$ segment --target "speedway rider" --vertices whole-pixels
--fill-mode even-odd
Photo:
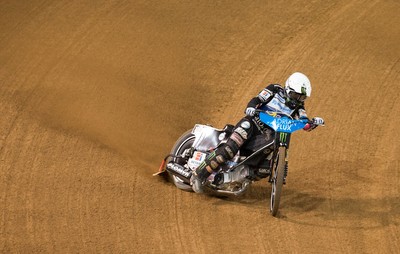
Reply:
[[[213,172],[217,170],[220,165],[231,159],[236,155],[240,148],[244,143],[257,135],[262,134],[266,127],[260,120],[256,113],[256,109],[265,109],[270,111],[281,112],[290,115],[295,119],[308,119],[304,106],[304,102],[306,98],[310,97],[311,93],[311,85],[307,76],[299,72],[295,72],[287,78],[284,89],[280,84],[272,84],[263,89],[257,96],[250,100],[245,111],[246,116],[237,123],[231,135],[226,142],[220,146],[210,154],[207,157],[194,172],[191,178],[191,183],[193,190],[197,193],[202,193],[204,184],[206,180]],[[316,117],[302,129],[309,131],[313,130],[319,125],[324,124],[324,119]]]

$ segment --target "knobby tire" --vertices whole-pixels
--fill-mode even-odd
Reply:
[[[277,157],[277,160],[274,165],[273,175],[272,182],[271,198],[270,209],[272,216],[276,216],[278,212],[279,208],[282,189],[284,177],[285,160],[286,152],[286,148],[284,147],[280,147],[279,150]]]

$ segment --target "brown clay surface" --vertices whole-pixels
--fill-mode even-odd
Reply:
[[[0,8],[0,252],[156,253],[400,253],[400,183],[399,150],[400,102],[399,92],[400,70],[400,3],[394,0],[276,1],[147,1],[107,1],[47,0],[15,1],[1,0]],[[311,78],[314,93],[307,103],[308,113],[326,118],[326,126],[311,133],[296,133],[292,144],[288,184],[284,187],[280,217],[272,218],[268,211],[270,188],[265,181],[257,183],[240,199],[223,199],[184,192],[152,175],[177,138],[196,123],[209,123],[219,127],[241,119],[246,102],[268,83],[282,83],[293,71],[302,71]]]

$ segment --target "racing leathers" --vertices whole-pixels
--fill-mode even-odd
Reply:
[[[218,170],[219,166],[227,161],[232,159],[237,153],[241,147],[253,137],[263,133],[268,128],[260,121],[258,114],[255,114],[257,108],[258,109],[267,110],[277,112],[281,112],[291,116],[295,119],[303,118],[307,118],[306,112],[304,106],[304,102],[291,100],[286,94],[282,86],[278,84],[271,84],[265,88],[255,97],[250,100],[245,111],[246,116],[239,121],[235,126],[231,135],[226,142],[210,153],[194,172],[192,178],[192,187],[195,192],[202,192],[202,186],[207,178],[215,171]],[[307,130],[311,130],[316,127],[311,124],[307,124],[304,129]]]

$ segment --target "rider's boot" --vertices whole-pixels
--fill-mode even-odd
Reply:
[[[190,180],[192,187],[193,191],[197,193],[203,193],[203,186],[206,180],[211,174],[206,168],[207,167],[200,167],[194,171]]]

